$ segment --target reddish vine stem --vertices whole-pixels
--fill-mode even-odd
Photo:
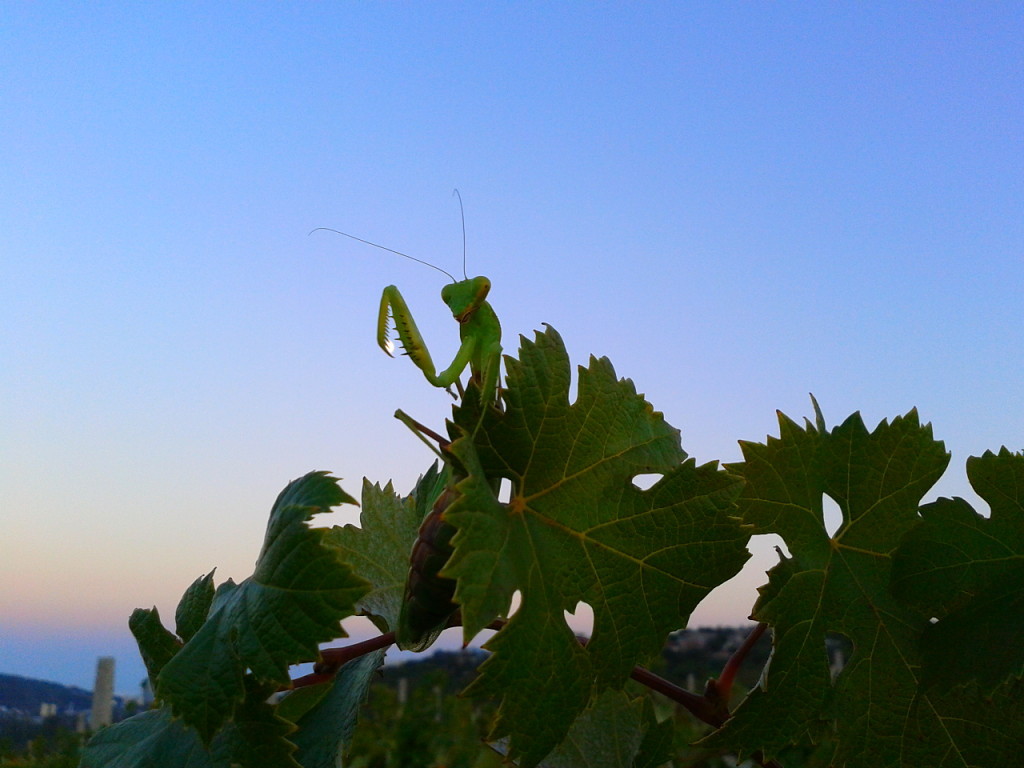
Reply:
[[[717,728],[721,725],[724,719],[719,722],[714,721],[716,714],[710,706],[707,697],[695,694],[666,680],[644,668],[636,665],[631,672],[631,678],[637,682],[671,699],[682,706],[699,719]],[[589,641],[589,638],[577,635],[578,642],[585,647]]]
[[[706,720],[718,729],[731,715],[729,704],[736,675],[752,649],[767,630],[767,624],[761,621],[750,633],[744,641],[733,653],[727,661],[719,677],[711,679],[706,683],[704,700],[721,722],[717,725]],[[763,753],[758,751],[751,754],[751,759],[764,768],[782,768],[775,760],[765,761]]]
[[[727,662],[718,680],[709,680],[704,696],[697,695],[670,682],[639,666],[634,667],[630,677],[640,683],[672,700],[689,711],[693,716],[717,729],[721,727],[731,715],[728,706],[729,695],[736,674],[749,652],[767,629],[767,625],[761,622],[751,632],[740,647],[734,652]],[[758,751],[749,756],[763,768],[782,768],[775,760],[765,761],[762,753]]]
[[[667,697],[685,708],[696,718],[714,727],[720,727],[724,720],[720,718],[708,699],[704,696],[695,694],[664,679],[644,668],[637,666],[631,671],[631,678],[637,682]]]
[[[294,689],[330,681],[344,664],[366,654],[388,647],[395,642],[395,632],[387,632],[376,637],[349,645],[325,649],[321,650],[321,661],[317,663],[313,673],[294,679],[290,685]]]
[[[732,687],[737,673],[750,651],[762,636],[767,629],[767,624],[760,622],[751,632],[739,648],[729,658],[716,682],[717,691],[727,702],[730,698]]]
[[[373,638],[348,645],[322,649],[320,653],[322,659],[315,665],[313,673],[292,680],[290,688],[294,689],[326,682],[332,679],[343,665],[361,656],[387,647],[395,643],[395,632],[391,631]],[[506,622],[502,620],[496,620],[487,626],[486,629],[500,630]],[[449,622],[448,627],[461,626],[460,614],[455,614]]]

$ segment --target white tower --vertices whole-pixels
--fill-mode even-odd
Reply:
[[[111,657],[100,657],[97,662],[97,666],[90,721],[90,728],[94,731],[111,724],[112,720],[115,659]]]

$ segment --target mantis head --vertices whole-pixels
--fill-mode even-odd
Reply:
[[[445,285],[441,292],[441,297],[445,304],[450,308],[455,319],[461,323],[465,322],[485,301],[491,286],[490,280],[486,277],[480,276]]]

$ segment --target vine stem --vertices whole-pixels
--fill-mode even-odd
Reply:
[[[640,666],[635,666],[630,675],[631,679],[669,698],[682,706],[695,717],[717,728],[724,722],[710,706],[711,703],[707,697],[695,694],[659,676]],[[577,641],[585,647],[589,641],[587,637],[576,635]]]
[[[716,687],[718,692],[726,702],[729,700],[733,684],[737,673],[750,651],[762,636],[767,629],[768,624],[761,622],[754,628],[741,645],[729,658],[716,682]]]
[[[377,650],[389,647],[395,642],[395,632],[388,632],[375,637],[349,645],[325,649],[321,650],[321,661],[316,664],[313,673],[292,680],[290,688],[295,689],[330,681],[344,664],[357,658]]]
[[[322,649],[320,653],[322,659],[315,665],[313,673],[294,679],[289,687],[281,690],[295,689],[330,681],[343,665],[359,657],[380,649],[386,648],[395,643],[396,639],[394,630],[372,638],[349,645]],[[507,621],[497,620],[487,626],[486,629],[500,630]],[[448,627],[460,626],[460,618],[457,613],[449,622]]]
[[[706,697],[691,692],[657,675],[642,667],[635,666],[630,675],[633,680],[670,699],[687,709],[693,716],[702,721],[717,728],[725,721],[720,717]]]
[[[708,680],[703,699],[713,712],[716,719],[721,721],[717,724],[705,719],[705,721],[719,729],[731,716],[729,704],[736,675],[752,649],[768,628],[766,623],[760,622],[750,633],[726,662],[719,677]],[[762,752],[756,751],[749,756],[763,768],[782,768],[775,760],[765,760]]]

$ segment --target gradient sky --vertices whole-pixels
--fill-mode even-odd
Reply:
[[[407,490],[432,457],[391,415],[397,407],[439,425],[451,403],[405,360],[389,360],[374,344],[377,303],[384,284],[399,284],[437,361],[450,360],[458,331],[437,295],[446,278],[419,265],[311,228],[336,227],[460,272],[462,242],[455,186],[465,198],[469,274],[487,274],[509,351],[545,322],[560,330],[576,363],[604,354],[682,431],[683,446],[700,461],[739,459],[737,440],[777,435],[776,408],[797,419],[810,415],[813,391],[832,425],[859,409],[870,427],[916,406],[954,456],[935,493],[969,495],[962,462],[987,449],[1024,449],[1024,44],[1024,10],[1019,3],[737,4],[715,2],[626,4],[229,4],[5,3],[0,19],[0,671],[91,687],[96,655],[118,656],[117,691],[132,692],[144,673],[125,623],[132,608],[157,605],[166,618],[191,580],[217,566],[217,581],[249,575],[271,503],[287,481],[314,469],[330,469],[356,494],[363,475]],[[741,623],[774,556],[768,541],[756,541],[756,556],[737,580],[698,609],[697,624]]]

